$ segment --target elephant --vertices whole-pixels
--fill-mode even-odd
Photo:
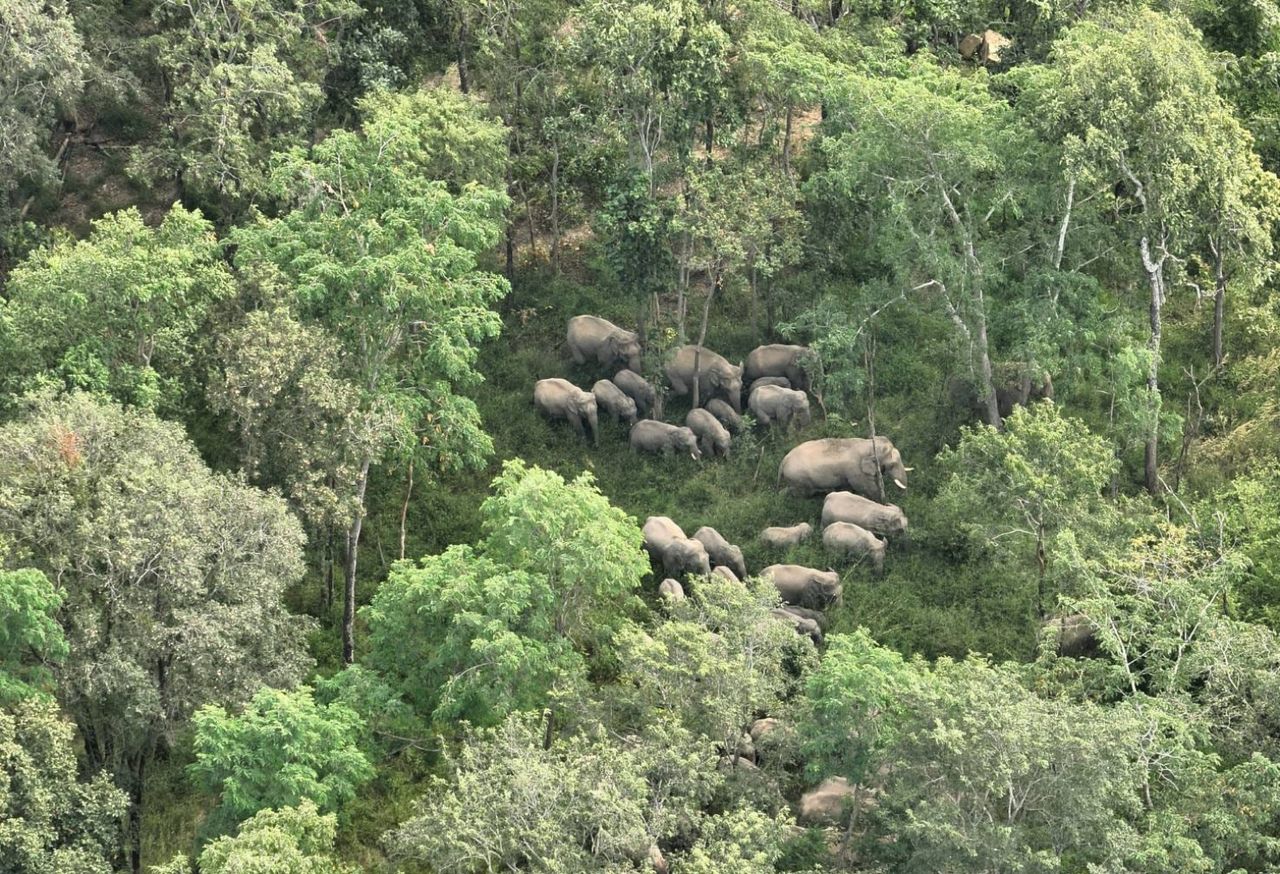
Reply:
[[[812,532],[812,527],[807,521],[790,526],[773,526],[763,529],[760,535],[760,539],[765,545],[776,548],[784,548],[798,545],[808,539]]]
[[[760,576],[771,580],[785,604],[820,610],[841,600],[842,590],[839,574],[832,570],[823,571],[798,565],[776,564],[762,569]]]
[[[882,573],[886,546],[886,542],[860,526],[850,522],[836,521],[825,527],[823,533],[823,543],[827,549],[842,558],[865,555],[870,557],[873,568],[877,574]]]
[[[705,347],[686,345],[676,350],[665,366],[665,372],[675,395],[685,395],[691,393],[694,380],[696,356],[700,405],[704,405],[711,398],[718,395],[726,399],[735,412],[741,412],[742,375],[743,369],[741,365],[732,365],[726,359]]]
[[[580,365],[585,363],[588,357],[594,357],[601,366],[610,367],[620,361],[629,369],[637,373],[641,371],[641,352],[638,334],[623,329],[603,318],[587,315],[578,315],[568,321],[566,341],[574,361]]]
[[[722,565],[733,571],[738,579],[747,577],[746,567],[742,551],[738,546],[732,544],[715,529],[708,526],[702,526],[692,536],[704,545],[714,565]]]
[[[711,398],[704,406],[725,428],[732,435],[737,435],[741,430],[741,416],[730,405],[720,398]]]
[[[809,360],[816,360],[815,355],[809,347],[783,344],[771,344],[757,347],[748,356],[745,362],[745,376],[749,383],[762,377],[784,377],[789,381],[790,387],[801,390],[809,390],[811,383],[810,377],[805,365]]]
[[[667,516],[650,516],[643,526],[644,547],[652,559],[660,563],[668,577],[675,578],[687,573],[705,576],[710,574],[710,563],[705,549],[701,543],[685,536],[683,530]]]
[[[764,385],[752,390],[748,403],[749,408],[759,424],[766,426],[776,423],[787,429],[793,422],[804,428],[811,422],[809,402],[807,395],[803,392],[772,385]]]
[[[566,380],[558,378],[540,379],[535,385],[533,397],[535,405],[548,417],[566,419],[580,436],[585,436],[583,421],[588,424],[593,442],[598,445],[598,419],[596,398],[592,393],[584,391]]]
[[[658,591],[661,598],[677,603],[684,601],[686,597],[683,587],[676,579],[666,578],[659,584]]]
[[[637,409],[635,401],[621,390],[611,380],[603,379],[596,382],[593,386],[591,392],[596,398],[598,408],[602,409],[609,413],[615,423],[625,421],[628,426],[634,425],[637,420]]]
[[[793,389],[794,387],[790,381],[786,377],[772,376],[763,376],[749,382],[746,392],[748,398],[757,388],[765,386],[773,386],[788,389]]]
[[[630,444],[633,450],[669,454],[679,451],[686,452],[695,460],[701,460],[701,453],[696,436],[691,429],[649,419],[642,419],[632,426],[630,434]]]
[[[812,621],[816,623],[820,629],[825,630],[828,624],[828,617],[821,611],[792,605],[783,607],[785,610],[793,614]]]
[[[634,401],[639,415],[644,417],[648,417],[656,405],[656,389],[638,373],[627,369],[622,369],[614,376],[612,381],[620,390]]]
[[[706,409],[697,408],[690,411],[686,417],[686,426],[698,436],[700,449],[705,456],[713,456],[728,457],[732,438],[727,429]]]
[[[818,787],[803,794],[800,799],[799,818],[801,823],[813,826],[835,826],[844,822],[858,796],[856,791],[844,777],[836,776],[824,780]]]
[[[712,570],[712,575],[719,576],[728,581],[736,583],[741,583],[741,578],[729,567],[722,565],[715,565]]]
[[[787,622],[792,625],[796,632],[810,638],[815,645],[821,645],[824,638],[824,633],[817,623],[810,619],[797,614],[786,608],[774,608],[769,611],[774,617]]]
[[[906,533],[908,525],[907,517],[897,505],[880,503],[848,491],[830,492],[824,500],[821,522],[824,528],[834,522],[840,521],[854,523],[874,533],[888,538]]]
[[[874,499],[880,498],[876,475],[878,458],[881,477],[886,486],[891,483],[905,491],[907,487],[907,474],[912,468],[904,466],[900,453],[889,438],[878,437],[873,440],[868,438],[827,438],[808,441],[793,448],[784,458],[779,469],[778,485],[803,495],[809,495],[846,489]]]
[[[1059,617],[1047,619],[1044,625],[1055,628],[1057,639],[1056,651],[1059,656],[1079,658],[1091,658],[1099,655],[1100,650],[1095,628],[1088,618],[1081,614],[1070,614]]]
[[[1048,372],[1036,365],[1022,362],[999,362],[994,366],[993,383],[999,413],[1002,419],[1010,416],[1015,406],[1025,406],[1032,402],[1054,398],[1054,388],[1052,379]],[[989,414],[986,402],[977,386],[968,378],[956,376],[948,381],[948,393],[953,403],[972,412],[985,420]]]

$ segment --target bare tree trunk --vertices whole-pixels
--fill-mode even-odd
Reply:
[[[408,465],[407,474],[407,484],[400,516],[399,547],[399,559],[404,561],[406,550],[407,513],[414,484],[414,461],[411,457]]]
[[[781,163],[784,174],[790,177],[790,159],[791,143],[793,128],[793,123],[794,107],[792,101],[788,99],[786,107],[784,134],[781,155]]]
[[[354,619],[356,596],[356,581],[359,543],[365,511],[365,497],[371,460],[365,459],[361,466],[356,492],[358,513],[348,529],[346,547],[346,559],[344,571],[344,604],[342,626],[342,664],[349,665],[354,662]]]
[[[552,236],[550,257],[553,271],[557,276],[560,272],[560,249],[561,239],[559,205],[559,178],[560,150],[558,140],[553,147],[553,159],[550,174],[550,188],[551,204],[550,217]]]
[[[1149,318],[1150,333],[1148,346],[1150,357],[1147,382],[1149,401],[1153,408],[1152,422],[1147,436],[1144,456],[1145,482],[1147,491],[1153,496],[1159,493],[1158,451],[1159,385],[1159,360],[1161,351],[1163,287],[1163,257],[1158,260],[1152,259],[1148,238],[1144,235],[1140,242],[1140,250],[1150,289]]]
[[[879,499],[883,503],[886,499],[885,489],[879,456],[879,450],[875,420],[875,379],[874,372],[875,350],[874,328],[873,322],[868,325],[868,330],[864,340],[864,365],[867,375],[867,414],[870,440],[871,438],[876,483]]]
[[[1221,368],[1224,361],[1223,334],[1225,311],[1225,299],[1227,282],[1222,249],[1212,240],[1210,244],[1213,251],[1215,263],[1215,293],[1212,334],[1212,355],[1213,365],[1215,369]]]
[[[709,314],[712,301],[721,283],[721,275],[717,269],[707,296],[704,302],[699,337],[695,347],[694,360],[692,396],[692,404],[693,408],[701,407],[700,388],[701,381],[700,364],[700,355],[705,339],[708,326]]]

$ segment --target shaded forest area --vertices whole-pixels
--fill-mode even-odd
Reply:
[[[0,0],[0,872],[19,874],[338,874],[360,872],[1215,874],[1280,871],[1280,343],[1275,244],[1280,216],[1280,8],[1268,0],[848,3],[807,0]],[[583,356],[579,315],[627,348]],[[817,448],[870,462],[822,481]]]

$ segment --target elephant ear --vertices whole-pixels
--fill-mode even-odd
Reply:
[[[873,478],[877,475],[876,462],[875,454],[869,451],[859,460],[859,470],[865,476]]]

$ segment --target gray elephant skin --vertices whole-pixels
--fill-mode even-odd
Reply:
[[[666,578],[659,584],[658,591],[660,597],[675,602],[683,602],[686,598],[685,593],[681,584],[676,579]]]
[[[872,532],[853,523],[836,521],[825,527],[823,531],[823,542],[828,551],[841,558],[861,557],[868,556],[876,573],[881,573],[883,569],[886,542],[877,537]]]
[[[760,535],[760,539],[765,545],[775,548],[785,548],[798,545],[808,539],[812,533],[812,527],[807,521],[790,526],[771,526],[763,529]]]
[[[622,369],[614,376],[612,381],[620,390],[634,401],[639,415],[647,418],[653,410],[656,403],[656,389],[638,373],[627,369]]]
[[[786,377],[767,376],[747,381],[747,389],[746,393],[748,397],[758,388],[765,386],[774,386],[789,389],[795,388]]]
[[[722,565],[732,570],[739,580],[747,576],[746,567],[742,551],[737,545],[732,544],[715,529],[709,526],[703,526],[693,534],[693,538],[702,543],[706,549],[713,565]]]
[[[625,422],[629,426],[634,425],[637,420],[637,409],[635,401],[624,393],[620,388],[610,380],[603,379],[596,382],[593,386],[591,392],[596,398],[598,408],[604,410],[611,415],[614,422]]]
[[[1078,658],[1090,658],[1099,656],[1101,651],[1095,627],[1089,619],[1082,614],[1069,614],[1045,620],[1045,625],[1054,629],[1057,637],[1056,651],[1059,656]]]
[[[712,570],[712,575],[719,576],[728,581],[736,583],[741,583],[741,579],[729,567],[722,565],[715,565]]]
[[[696,435],[691,429],[649,419],[642,419],[631,428],[630,437],[630,445],[634,451],[660,453],[667,455],[682,452],[688,453],[695,460],[702,458]]]
[[[811,416],[808,398],[804,392],[772,385],[762,385],[752,391],[749,398],[748,405],[751,413],[762,426],[776,424],[788,429],[793,424],[803,428],[810,424]]]
[[[659,562],[668,577],[677,578],[686,573],[705,576],[710,574],[710,563],[705,548],[700,542],[685,536],[683,530],[667,516],[650,516],[643,525],[644,547],[654,561]]]
[[[838,491],[828,494],[824,500],[821,521],[823,527],[838,521],[854,523],[882,537],[893,537],[904,534],[908,527],[907,517],[897,505],[880,503],[848,491]]]
[[[842,595],[842,587],[839,576],[835,571],[824,571],[797,565],[777,564],[762,569],[760,576],[770,579],[785,604],[821,610],[839,601]]]
[[[731,364],[720,355],[704,347],[686,345],[677,349],[665,365],[665,372],[675,395],[686,395],[691,393],[694,382],[696,356],[699,391],[699,404],[704,405],[713,397],[720,397],[728,401],[735,412],[741,412],[741,398],[743,383],[743,367]]]
[[[731,435],[737,435],[741,430],[741,416],[726,402],[719,398],[712,398],[703,407],[709,412],[728,430]]]
[[[598,418],[596,397],[590,392],[584,391],[566,380],[558,378],[551,378],[538,381],[535,385],[533,399],[538,409],[548,417],[554,419],[563,419],[569,422],[580,436],[585,436],[584,422],[589,427],[592,441],[598,444]]]
[[[815,359],[814,354],[809,347],[783,344],[770,344],[757,347],[748,356],[745,362],[745,377],[748,382],[752,382],[762,377],[784,377],[789,381],[790,387],[801,390],[808,390],[811,385],[809,374],[805,368],[806,363]]]
[[[889,438],[877,437],[874,441],[869,438],[830,438],[808,441],[797,446],[785,456],[780,466],[778,484],[802,496],[841,490],[849,490],[867,497],[879,498],[876,474],[877,459],[886,490],[893,485],[905,491],[907,487],[907,473],[912,469],[904,466],[900,453]]]
[[[813,620],[792,612],[792,608],[774,608],[769,612],[775,617],[790,624],[798,634],[808,636],[816,646],[822,645],[824,633],[820,626]]]
[[[641,367],[641,352],[638,334],[623,329],[605,319],[589,315],[580,315],[569,319],[566,340],[575,364],[584,364],[589,359],[594,359],[602,366],[610,368],[619,363],[639,374]]]
[[[705,456],[728,457],[730,449],[731,436],[727,429],[711,413],[704,409],[698,408],[690,411],[686,417],[686,425],[698,437],[700,449]]]

